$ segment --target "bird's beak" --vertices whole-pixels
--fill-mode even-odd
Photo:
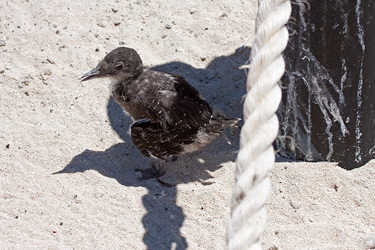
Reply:
[[[93,69],[85,74],[80,78],[80,81],[84,81],[92,79],[98,77],[104,76],[104,74],[100,73],[99,69],[100,70],[99,66],[98,65],[97,67]]]

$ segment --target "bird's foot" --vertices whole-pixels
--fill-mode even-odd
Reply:
[[[177,184],[172,184],[162,180],[158,177],[156,177],[157,181],[164,186],[169,187],[175,187],[176,185]]]
[[[139,178],[139,180],[147,180],[155,178],[158,182],[165,186],[169,187],[173,187],[177,185],[171,184],[160,179],[165,173],[165,170],[157,167],[153,162],[151,165],[151,168],[147,169],[141,169],[137,168],[134,170],[138,172],[142,175]]]
[[[144,169],[137,168],[134,170],[138,173],[140,173],[138,177],[139,180],[147,180],[159,177],[160,175],[158,171],[156,169],[152,168]]]

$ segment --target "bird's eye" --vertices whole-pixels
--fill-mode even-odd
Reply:
[[[117,70],[121,70],[124,66],[123,62],[118,62],[115,66],[114,68]]]

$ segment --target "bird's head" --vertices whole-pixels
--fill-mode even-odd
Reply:
[[[124,47],[120,47],[115,49],[105,56],[105,57],[95,68],[83,75],[80,79],[82,81],[90,80],[90,79],[102,77],[109,77],[114,78],[120,81],[126,80],[133,79],[140,75],[143,71],[143,65],[139,55],[135,50],[130,48]]]

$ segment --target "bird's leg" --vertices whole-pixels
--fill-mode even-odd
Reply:
[[[166,172],[165,167],[165,163],[168,161],[164,160],[161,160],[158,167],[156,167],[156,164],[152,164],[152,167],[158,172],[158,176],[156,176],[157,181],[163,185],[169,187],[173,187],[176,185],[171,184],[160,179],[160,177],[162,177],[165,173]]]
[[[160,173],[159,168],[153,161],[150,165],[151,165],[151,168],[144,169],[138,168],[135,169],[135,171],[140,173],[142,175],[138,177],[140,178],[138,179],[142,180],[146,180],[154,178],[157,178],[163,175],[163,174]]]
[[[159,164],[151,163],[151,166],[157,173],[156,177],[160,177],[164,175],[166,171],[165,170],[165,166],[166,160],[160,160]]]
[[[159,164],[158,164],[154,162],[151,163],[151,168],[143,170],[141,169],[136,169],[137,172],[138,170],[141,174],[140,180],[146,180],[154,178],[156,178],[158,182],[165,186],[170,187],[176,186],[175,185],[168,183],[160,179],[165,173],[166,172],[165,167],[166,160],[160,160]]]

